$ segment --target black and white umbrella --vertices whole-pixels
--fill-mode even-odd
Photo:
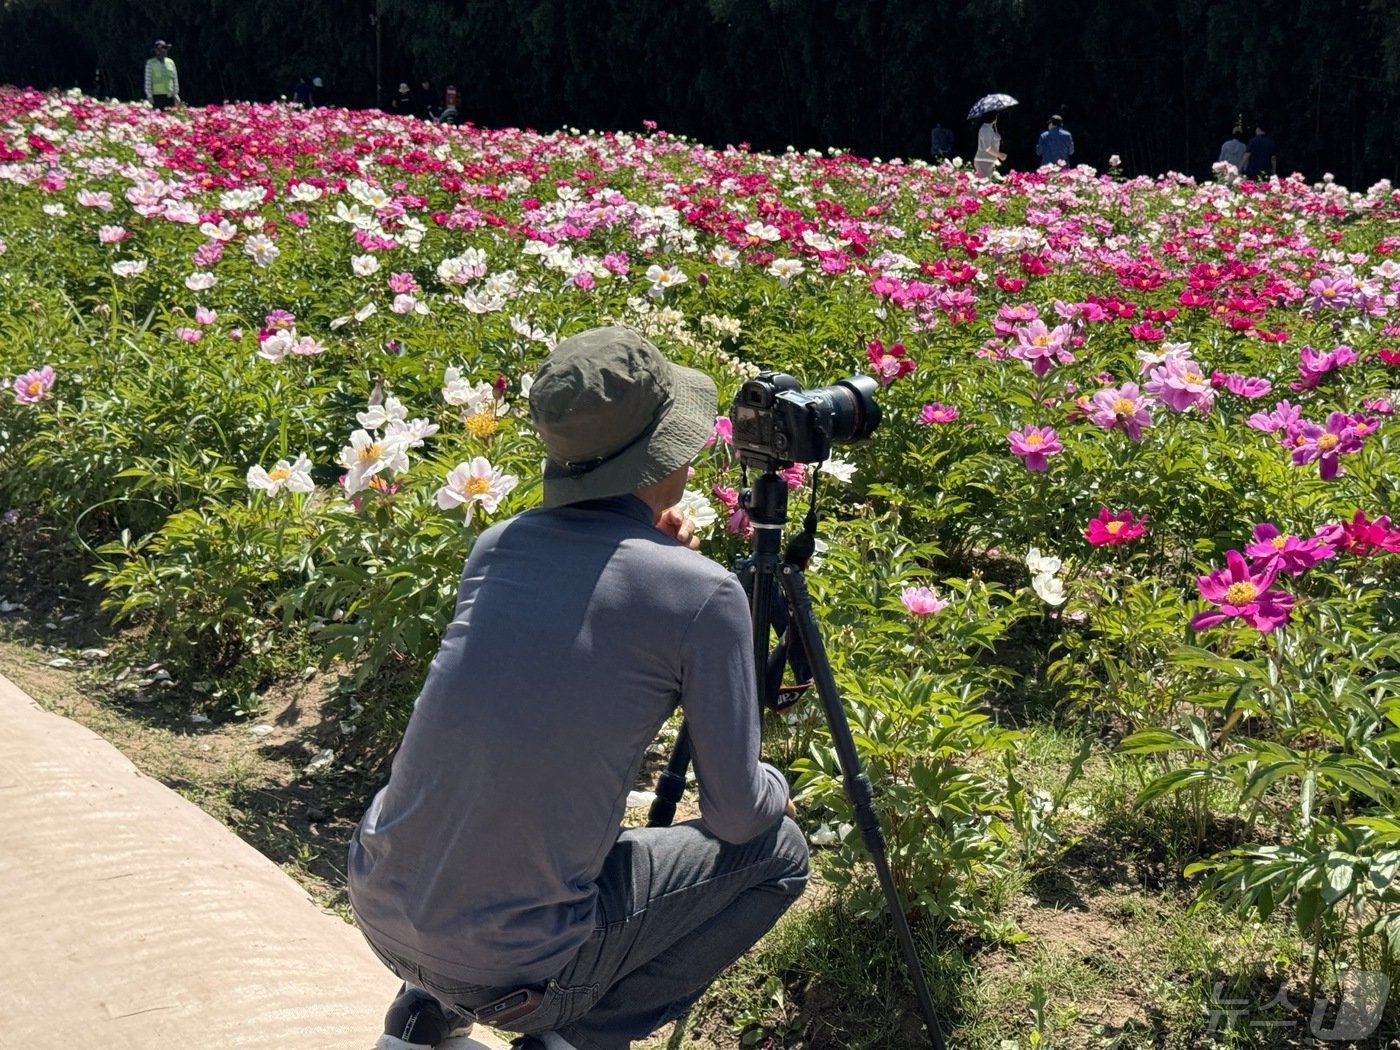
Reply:
[[[993,93],[985,96],[976,102],[968,113],[967,119],[971,120],[1007,109],[1018,104],[1018,100],[1008,94],[1000,93]]]

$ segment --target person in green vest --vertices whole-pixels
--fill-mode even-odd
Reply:
[[[144,81],[145,98],[157,109],[163,110],[180,102],[178,75],[175,63],[168,55],[169,45],[165,40],[157,40],[154,45],[154,55],[145,62]]]

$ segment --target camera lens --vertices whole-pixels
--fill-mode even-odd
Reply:
[[[839,381],[834,385],[809,391],[809,396],[822,402],[828,412],[830,440],[835,443],[851,443],[864,440],[872,435],[881,420],[881,409],[873,397],[879,385],[871,376],[854,376]]]

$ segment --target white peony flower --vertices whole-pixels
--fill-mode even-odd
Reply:
[[[460,463],[449,473],[446,484],[438,490],[437,501],[440,508],[446,511],[463,506],[467,523],[471,522],[475,506],[479,504],[486,513],[494,512],[502,498],[515,488],[519,480],[516,476],[504,473],[498,468],[493,467],[485,457],[478,456],[467,462]]]
[[[358,276],[367,277],[376,273],[380,268],[379,260],[371,254],[353,256],[351,260],[352,271]]]
[[[850,483],[857,468],[855,464],[835,457],[826,460],[819,466],[820,472],[832,475],[844,483]]]
[[[269,496],[276,496],[283,488],[295,492],[312,492],[315,486],[310,474],[311,460],[304,454],[300,454],[294,462],[279,459],[271,471],[267,471],[260,465],[255,465],[249,468],[246,479],[249,488],[265,491]]]
[[[122,260],[112,264],[112,272],[117,276],[124,278],[129,278],[144,273],[148,263],[144,260]]]
[[[352,495],[368,487],[370,479],[381,473],[399,473],[408,469],[409,462],[405,446],[401,439],[390,437],[377,438],[364,429],[353,431],[350,440],[352,444],[342,447],[339,464],[347,469],[344,485],[347,494]]]
[[[712,505],[703,494],[694,490],[687,489],[675,507],[692,526],[697,533],[703,532],[713,525],[718,516]]]
[[[357,419],[361,426],[367,430],[377,429],[392,421],[403,422],[407,417],[407,409],[398,398],[390,396],[381,404],[371,404],[365,412],[357,413]]]
[[[192,291],[204,291],[210,289],[217,283],[216,275],[203,271],[198,271],[188,275],[184,282],[185,286]]]
[[[268,266],[279,256],[280,251],[269,237],[263,234],[256,234],[249,237],[245,243],[244,250],[258,266]]]
[[[1043,556],[1037,547],[1031,547],[1026,555],[1025,563],[1032,576],[1046,574],[1053,575],[1059,572],[1062,566],[1061,558],[1051,556]]]
[[[1064,603],[1066,596],[1063,581],[1049,573],[1042,573],[1032,577],[1032,586],[1038,596],[1049,605],[1058,606]]]

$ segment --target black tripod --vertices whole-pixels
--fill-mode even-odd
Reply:
[[[853,807],[856,823],[875,867],[935,1050],[944,1050],[944,1040],[911,931],[888,864],[885,837],[872,801],[871,783],[862,769],[813,610],[802,569],[812,552],[816,513],[809,515],[805,531],[795,538],[784,558],[779,556],[781,536],[786,520],[788,492],[786,481],[772,469],[766,469],[743,494],[743,506],[754,528],[751,556],[735,566],[751,600],[755,665],[760,671],[760,694],[765,700],[777,694],[768,648],[769,633],[774,621],[775,578],[785,596],[789,627],[810,668],[842,770],[844,789]],[[649,826],[670,826],[683,791],[691,757],[688,728],[683,722],[668,766],[659,778],[649,817]],[[783,656],[777,656],[777,674],[781,676]]]

